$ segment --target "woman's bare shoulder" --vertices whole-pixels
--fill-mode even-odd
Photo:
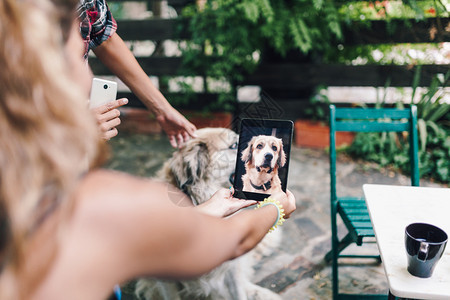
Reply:
[[[78,192],[79,196],[91,198],[99,198],[108,197],[108,199],[119,197],[120,198],[124,197],[131,198],[129,197],[138,198],[143,197],[148,198],[149,193],[157,194],[167,190],[167,184],[160,181],[153,180],[146,178],[139,177],[125,173],[112,170],[100,169],[89,172],[82,180]]]
[[[134,270],[130,264],[134,259],[131,253],[146,246],[140,245],[141,232],[151,232],[141,226],[153,214],[154,201],[164,194],[164,186],[150,180],[115,171],[101,169],[86,173],[72,197],[75,204],[72,215],[64,227],[64,234],[60,241],[61,245],[58,258],[54,264],[52,272],[42,284],[42,292],[54,293],[57,291],[62,293],[65,289],[70,290],[74,282],[83,286],[89,287],[91,282],[97,282],[99,287],[109,291],[114,283],[121,282]],[[155,190],[161,191],[156,196],[151,192]],[[73,288],[73,293],[77,293],[80,289]],[[91,266],[93,261],[97,267]]]
[[[92,183],[96,185],[99,183],[107,184],[114,183],[118,183],[123,182],[127,184],[132,183],[142,183],[147,180],[147,179],[136,176],[123,172],[113,170],[105,169],[96,169],[89,172],[82,178],[85,183]]]

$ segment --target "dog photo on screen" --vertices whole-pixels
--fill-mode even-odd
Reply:
[[[289,153],[292,131],[292,129],[289,123],[280,121],[270,121],[256,122],[251,120],[242,124],[241,133],[239,142],[235,181],[235,189],[246,193],[252,197],[257,194],[266,195],[286,190],[288,167]]]
[[[286,162],[286,155],[283,148],[283,143],[282,139],[273,136],[263,135],[259,135],[253,137],[249,142],[247,146],[242,152],[241,158],[245,166],[245,173],[242,177],[243,187],[242,191],[271,194],[282,190],[281,185],[281,181],[279,177],[279,168],[282,168]]]

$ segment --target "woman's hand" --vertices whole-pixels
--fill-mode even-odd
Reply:
[[[283,208],[285,212],[285,217],[283,218],[288,219],[292,213],[293,212],[295,211],[296,207],[296,203],[294,195],[288,190],[287,189],[286,193],[282,192],[278,192],[269,196],[272,198],[279,201]]]
[[[190,122],[182,115],[176,110],[172,107],[167,107],[167,109],[163,111],[164,112],[156,117],[156,118],[162,128],[168,136],[171,144],[174,148],[179,148],[192,137],[195,137],[195,133],[196,127]]]
[[[207,202],[203,203],[196,207],[202,212],[213,216],[222,217],[226,217],[234,213],[243,208],[253,205],[257,203],[257,201],[251,200],[245,200],[236,198],[232,196],[234,192],[233,188],[231,186],[228,190],[224,188],[217,191]]]
[[[101,137],[106,140],[108,140],[114,137],[118,134],[118,130],[115,128],[121,123],[120,118],[120,112],[117,108],[127,104],[129,99],[123,98],[117,100],[110,102],[96,108],[92,109],[94,113],[101,132]]]

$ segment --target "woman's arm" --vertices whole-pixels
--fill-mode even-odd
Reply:
[[[191,136],[195,136],[196,127],[175,109],[169,103],[159,90],[153,84],[147,75],[141,67],[131,52],[117,33],[114,33],[109,39],[93,50],[96,55],[102,62],[106,66],[124,82],[133,92],[156,116],[156,118],[163,129],[167,134],[173,147],[179,146]]]
[[[232,197],[234,191],[232,187],[229,189],[222,189],[218,191],[207,201],[195,207],[199,211],[205,213],[212,216],[221,217],[226,217],[231,215],[242,209],[253,205],[257,203],[257,201],[240,199]]]
[[[87,205],[93,207],[89,222],[95,222],[98,233],[102,238],[110,238],[111,249],[115,249],[118,254],[114,259],[117,264],[116,268],[122,270],[126,277],[132,277],[140,275],[180,278],[197,276],[211,270],[225,261],[243,254],[253,248],[266,234],[277,218],[277,210],[275,206],[271,205],[258,209],[242,212],[228,219],[223,219],[209,216],[199,213],[194,209],[178,207],[169,202],[167,184],[134,178],[125,175],[102,171],[95,175],[94,181],[103,181],[95,183],[105,187],[114,187],[114,197],[107,196],[93,204],[91,200],[84,201]],[[283,196],[288,215],[295,208],[294,199]]]
[[[50,296],[72,291],[73,299],[79,299],[88,295],[106,296],[114,284],[126,281],[139,276],[147,276],[165,278],[188,278],[201,275],[211,270],[225,261],[239,256],[252,249],[266,234],[277,218],[277,207],[269,205],[256,210],[243,211],[227,219],[213,217],[199,212],[193,208],[180,208],[168,200],[168,184],[136,178],[132,176],[110,171],[96,171],[86,176],[76,195],[77,201],[73,217],[64,234],[58,258],[41,291],[43,295]],[[277,196],[285,208],[288,215],[295,209],[295,199],[282,193]]]

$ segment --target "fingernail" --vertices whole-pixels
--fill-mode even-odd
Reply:
[[[122,103],[125,104],[129,103],[128,102],[128,99],[126,98],[124,98]]]

